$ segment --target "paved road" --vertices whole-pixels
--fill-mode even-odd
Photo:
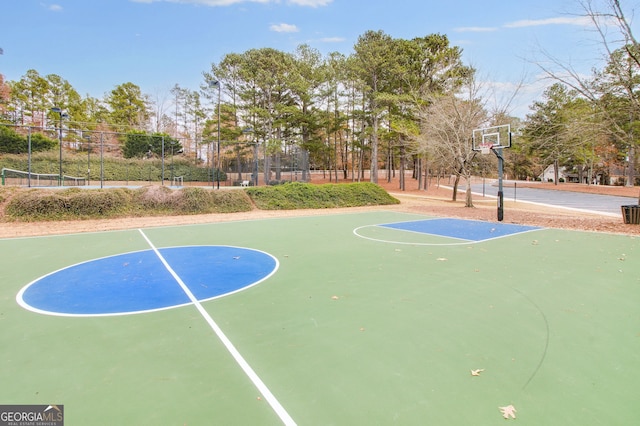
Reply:
[[[518,187],[511,181],[505,181],[503,184],[503,193],[504,201],[524,201],[533,203],[553,205],[554,206],[578,210],[583,210],[600,213],[604,215],[617,216],[621,216],[621,205],[636,205],[638,201],[636,197],[627,197],[603,195],[564,191],[533,188],[524,188]],[[497,181],[487,181],[483,184],[472,184],[472,190],[475,194],[493,197],[497,197],[498,189]]]

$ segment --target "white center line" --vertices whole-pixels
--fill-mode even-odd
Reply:
[[[296,426],[295,422],[280,403],[239,352],[217,324],[203,307],[183,281],[171,267],[158,250],[140,228],[139,231],[144,238],[168,271],[174,278],[211,328],[235,360],[273,409],[285,425],[290,426]]]

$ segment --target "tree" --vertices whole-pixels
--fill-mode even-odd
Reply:
[[[0,153],[21,154],[28,152],[28,148],[29,142],[27,137],[19,134],[9,127],[5,126],[0,126]],[[38,133],[31,134],[31,151],[34,152],[45,151],[51,149],[57,145],[58,141],[50,139]]]
[[[271,161],[275,158],[276,180],[280,175],[279,161],[285,135],[287,119],[290,115],[294,102],[291,90],[291,76],[295,69],[293,55],[269,48],[249,50],[243,54],[240,69],[240,75],[243,81],[239,93],[240,98],[244,104],[246,115],[245,122],[254,129],[254,135],[258,140],[262,140],[264,163],[264,182],[269,183],[271,176]]]
[[[67,111],[72,116],[74,116],[81,111],[81,98],[77,91],[72,86],[69,82],[58,75],[54,74],[50,74],[45,77],[47,84],[47,94],[46,96],[48,105],[56,106]]]
[[[556,82],[544,92],[545,101],[536,101],[531,108],[534,113],[528,114],[523,131],[523,136],[530,155],[535,155],[542,160],[542,171],[552,161],[554,165],[554,184],[558,184],[559,169],[560,161],[569,158],[571,149],[569,134],[566,130],[569,122],[568,112],[569,104],[576,98],[576,93],[568,90],[566,86]]]
[[[149,134],[142,131],[132,131],[127,133],[123,147],[123,154],[125,158],[141,158],[145,157],[149,158],[154,155],[160,157],[167,154],[167,152],[177,153],[183,149],[179,141],[166,134],[158,133]]]
[[[233,152],[239,181],[242,177],[242,164],[246,163],[245,157],[250,154],[255,146],[248,142],[240,140],[243,134],[243,127],[248,127],[246,122],[243,122],[242,114],[248,114],[242,103],[241,95],[244,89],[243,73],[245,61],[243,55],[236,53],[231,53],[224,56],[220,63],[211,65],[211,71],[203,73],[204,83],[201,87],[202,94],[214,104],[213,114],[205,123],[203,134],[203,139],[212,141],[217,138],[217,103],[220,102],[220,119],[221,145],[232,145]],[[220,86],[220,93],[217,88],[211,85],[212,81],[217,81]],[[218,95],[223,96],[226,102],[218,99]]]
[[[108,121],[109,111],[102,101],[96,98],[88,96],[82,100],[82,107],[81,112],[77,112],[74,116],[78,122],[79,121],[86,123],[86,127],[91,130],[97,127],[97,123],[106,122]]]
[[[421,37],[410,40],[395,40],[395,53],[394,62],[390,64],[392,78],[389,93],[385,95],[388,108],[390,138],[395,139],[400,152],[400,189],[404,190],[404,171],[406,166],[407,152],[413,155],[421,152],[419,144],[415,144],[420,126],[420,111],[435,98],[445,94],[457,92],[465,83],[471,81],[475,73],[474,68],[462,64],[462,52],[458,47],[450,46],[446,35],[432,34],[425,37]]]
[[[46,97],[47,91],[47,80],[41,76],[37,71],[30,69],[19,81],[10,83],[12,96],[8,106],[9,111],[13,116],[13,122],[17,124],[21,124],[46,125],[46,116],[49,110],[53,105],[47,105]]]
[[[393,50],[393,39],[382,31],[368,31],[359,37],[354,48],[354,70],[365,86],[366,99],[371,128],[371,152],[370,181],[378,184],[378,164],[379,134],[380,118],[384,110],[379,101],[379,96],[389,78],[389,66]]]
[[[638,62],[640,55],[640,45],[631,44],[610,52],[608,65],[600,72],[596,72],[593,85],[598,96],[597,103],[609,123],[612,135],[616,140],[621,150],[627,153],[629,168],[626,185],[632,187],[635,183],[635,172],[636,154],[638,143],[638,132],[633,131],[634,127],[640,126],[640,66]],[[619,108],[611,108],[613,104]]]
[[[203,156],[197,154],[201,153],[203,143],[202,139],[203,123],[206,117],[206,112],[201,102],[200,93],[197,91],[187,90],[185,92],[184,103],[185,133],[193,140],[197,159]]]
[[[447,93],[434,96],[431,101],[422,111],[423,135],[423,142],[434,157],[442,163],[450,165],[455,178],[452,201],[456,200],[459,181],[463,177],[466,182],[466,190],[465,207],[473,207],[471,188],[472,164],[476,152],[472,150],[471,136],[474,130],[487,124],[489,118],[482,101],[478,96],[478,87],[474,79],[470,78],[458,93]]]
[[[550,78],[563,84],[572,89],[591,102],[598,109],[602,119],[609,122],[611,136],[617,139],[626,150],[629,161],[628,186],[633,186],[635,175],[636,151],[639,140],[628,129],[634,127],[633,122],[640,120],[640,91],[638,73],[640,66],[640,46],[633,33],[629,20],[619,0],[581,0],[582,16],[590,20],[600,40],[607,64],[603,71],[595,71],[593,76],[586,77],[570,65],[548,55],[551,65],[537,64]],[[626,98],[628,126],[623,126],[615,116],[620,114],[611,110],[609,99],[612,94]]]
[[[293,57],[295,66],[291,78],[291,94],[294,108],[290,109],[290,124],[300,138],[296,145],[302,150],[304,160],[301,168],[303,181],[308,180],[309,152],[319,145],[318,131],[321,126],[319,110],[316,105],[319,100],[321,86],[325,83],[332,87],[339,78],[341,64],[345,57],[332,52],[324,62],[319,51],[305,44],[298,46]],[[292,134],[292,142],[296,138]]]
[[[109,118],[111,123],[116,125],[123,126],[130,128],[144,128],[148,123],[150,115],[147,96],[143,95],[140,88],[134,84],[130,82],[116,86],[106,97],[105,101],[109,108]]]
[[[10,86],[6,83],[2,74],[0,74],[0,120],[8,118],[7,113],[8,108],[7,108],[9,101],[11,97],[11,91]]]

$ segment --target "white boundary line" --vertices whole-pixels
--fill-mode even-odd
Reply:
[[[153,244],[145,234],[142,229],[137,229],[147,242],[152,250],[154,251],[167,270],[174,278],[211,328],[235,360],[273,409],[284,424],[290,426],[297,425],[284,408],[239,352],[217,324],[186,285],[163,257],[159,251]]]
[[[91,313],[81,314],[51,311],[40,309],[32,306],[24,300],[24,295],[29,288],[35,283],[47,277],[68,269],[81,265],[106,259],[148,251],[148,249],[145,249],[101,257],[100,258],[92,259],[67,266],[42,276],[24,286],[18,293],[16,297],[16,302],[23,308],[32,312],[45,315],[65,317],[107,317],[143,314],[168,310],[188,306],[191,302],[149,309],[135,311],[104,313]],[[277,259],[270,254],[262,251],[242,247],[226,246],[216,246],[220,247],[238,248],[262,253],[270,257],[275,261],[276,265],[272,272],[256,281],[250,284],[227,293],[221,294],[204,299],[201,299],[201,302],[213,300],[224,297],[243,291],[261,283],[273,275],[279,267],[279,263]],[[165,247],[165,249],[191,247],[210,247],[203,245],[190,245],[192,246],[170,247]]]

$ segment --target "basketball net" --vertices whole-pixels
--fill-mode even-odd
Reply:
[[[482,145],[480,148],[480,152],[482,155],[486,155],[490,153],[491,151],[492,146],[490,145]]]

